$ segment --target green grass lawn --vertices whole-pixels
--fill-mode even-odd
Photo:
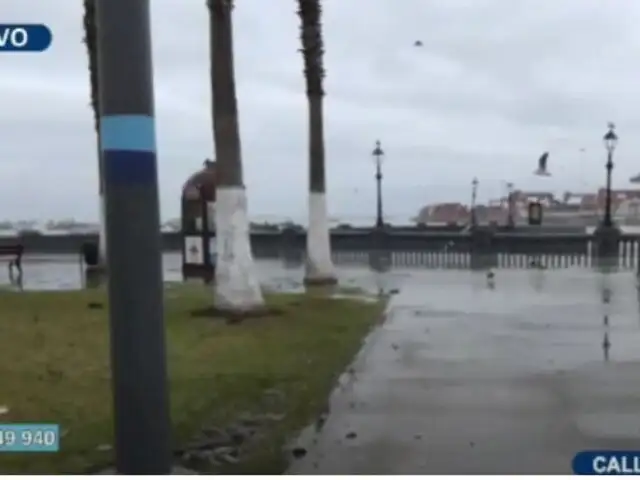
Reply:
[[[259,436],[244,447],[238,463],[211,467],[212,471],[228,473],[281,473],[287,466],[282,446],[314,418],[324,406],[335,379],[358,351],[362,339],[380,317],[383,305],[344,299],[338,300],[309,295],[271,295],[269,301],[281,314],[247,320],[230,326],[220,319],[192,317],[191,311],[209,306],[212,298],[210,288],[198,287],[170,287],[165,293],[167,342],[174,443],[177,447],[187,444],[207,423],[224,427],[246,413],[259,413],[265,410],[265,392],[280,392],[280,410],[286,417],[264,428]],[[18,422],[59,423],[64,433],[60,454],[0,454],[0,473],[44,474],[89,472],[113,462],[113,452],[106,448],[113,443],[112,403],[108,351],[108,310],[87,308],[90,302],[107,302],[104,290],[74,292],[28,293],[0,292],[0,405],[9,408],[8,412],[0,415],[0,423]]]

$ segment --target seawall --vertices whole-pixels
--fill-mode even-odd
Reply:
[[[88,234],[43,235],[32,234],[15,237],[4,237],[0,238],[0,245],[23,244],[26,256],[30,253],[51,254],[80,254],[82,245],[86,243],[94,243],[98,241],[98,234],[87,233]],[[162,233],[162,243],[163,251],[169,252],[181,250],[181,234],[178,232],[171,232],[167,233]]]
[[[0,237],[0,245],[8,245],[23,244],[26,255],[30,253],[49,254],[80,254],[83,243],[96,243],[99,235],[90,233],[59,235],[35,234],[28,234],[12,237]],[[294,246],[298,248],[304,248],[305,240],[305,231],[253,231],[251,237],[252,247],[256,256],[268,256],[276,254],[283,249],[289,249]],[[375,233],[375,229],[370,228],[332,229],[331,234],[332,245],[350,250],[369,249],[371,241],[371,235]],[[454,235],[460,234],[462,227],[424,227],[420,228],[398,227],[390,227],[384,231],[399,241],[406,236],[419,251],[421,244],[414,242],[431,236]],[[515,231],[524,235],[549,234],[585,234],[585,228],[556,228],[518,226]],[[162,248],[164,252],[181,252],[182,232],[162,232]],[[503,228],[497,227],[498,233]]]

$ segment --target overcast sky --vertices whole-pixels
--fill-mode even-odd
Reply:
[[[326,45],[326,133],[329,199],[331,214],[368,215],[374,211],[375,188],[371,150],[379,137],[387,154],[384,165],[385,208],[390,216],[410,216],[426,203],[451,200],[469,201],[472,176],[480,178],[480,199],[501,195],[506,180],[521,188],[553,191],[594,189],[604,184],[604,150],[601,140],[608,121],[616,122],[620,138],[613,184],[626,187],[628,178],[640,169],[640,30],[640,2],[628,0],[325,0],[324,25]],[[90,107],[86,52],[82,40],[82,1],[2,0],[2,22],[47,23],[55,35],[51,49],[42,54],[1,54],[0,59],[0,149],[0,218],[97,218],[97,180],[96,143]],[[306,216],[307,162],[307,114],[295,0],[237,0],[235,12],[235,51],[243,156],[251,215],[278,214],[297,218]],[[204,0],[152,0],[156,104],[162,217],[178,216],[180,189],[185,179],[212,153],[207,15]],[[532,176],[537,157],[549,149],[552,179]],[[423,42],[421,49],[412,46],[417,39]]]

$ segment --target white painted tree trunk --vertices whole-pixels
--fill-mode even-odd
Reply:
[[[99,228],[98,251],[99,255],[98,260],[98,266],[105,266],[107,261],[106,233],[106,221],[105,202],[104,195],[100,193],[99,198]]]
[[[322,283],[326,282],[330,283],[336,280],[336,274],[334,265],[331,256],[331,252],[326,197],[325,193],[310,192],[309,197],[309,223],[307,237],[307,252],[305,280],[311,283],[315,282]]]
[[[215,290],[215,302],[218,309],[236,312],[244,312],[262,308],[264,304],[264,300],[258,279],[250,244],[246,191],[243,187],[217,187],[216,194],[215,219],[217,243],[217,256]]]

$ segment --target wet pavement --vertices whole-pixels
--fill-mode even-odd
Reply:
[[[577,451],[589,449],[636,449],[640,439],[640,310],[634,276],[630,273],[600,274],[586,270],[546,271],[496,271],[495,289],[489,289],[485,274],[443,271],[414,273],[400,282],[400,293],[390,301],[387,324],[371,335],[355,363],[343,376],[330,401],[329,415],[307,430],[295,444],[298,459],[293,461],[290,472],[297,474],[458,474],[571,473],[571,460]]]
[[[23,262],[23,277],[21,287],[25,290],[66,290],[83,288],[87,286],[87,281],[79,256],[75,255],[32,255],[25,258]],[[256,265],[261,284],[268,290],[281,291],[300,291],[304,289],[302,282],[304,272],[301,264],[291,265],[278,260],[257,260]],[[341,266],[339,270],[340,283],[345,286],[361,288],[367,291],[375,292],[389,284],[394,284],[397,278],[404,278],[409,274],[405,271],[392,272],[382,275],[372,272],[365,266]],[[181,259],[179,254],[169,253],[163,255],[163,273],[165,282],[182,282]],[[12,284],[8,271],[8,264],[0,261],[0,289],[15,289],[16,285]]]
[[[363,267],[351,266],[339,268],[340,284],[372,292],[398,291],[388,306],[388,320],[370,336],[354,364],[343,375],[329,402],[329,413],[293,443],[297,454],[289,471],[299,474],[457,474],[570,473],[573,454],[586,449],[635,449],[640,441],[640,303],[634,275],[630,272],[602,274],[584,268],[560,270],[496,270],[494,289],[489,287],[486,274],[460,270],[426,270],[396,269],[380,274]],[[73,289],[83,287],[84,275],[76,256],[30,258],[24,265],[23,289]],[[289,267],[278,261],[257,261],[261,283],[269,290],[301,291],[302,267]],[[179,255],[164,255],[165,281],[181,281]],[[9,286],[9,278],[0,265],[0,288]]]

